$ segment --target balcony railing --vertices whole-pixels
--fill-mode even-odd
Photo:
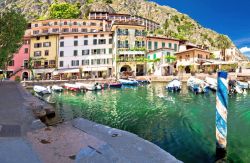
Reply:
[[[44,65],[36,66],[35,64],[34,69],[45,69],[52,68],[56,68],[56,65],[55,64],[51,64],[49,65]]]
[[[129,57],[127,58],[119,58],[115,61],[120,62],[147,62],[147,58],[143,57],[136,57],[134,58],[130,57],[132,58]]]

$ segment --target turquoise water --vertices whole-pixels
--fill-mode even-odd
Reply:
[[[64,120],[69,120],[74,118],[81,117],[100,123],[124,130],[132,132],[156,144],[173,155],[177,158],[185,162],[214,162],[215,146],[215,93],[195,95],[184,87],[180,93],[170,93],[165,90],[165,84],[160,83],[157,83],[145,86],[125,88],[121,89],[109,89],[97,92],[77,93],[66,91],[60,94],[55,95],[57,100],[56,107]],[[247,95],[235,95],[230,97],[229,102],[228,129],[228,162],[250,162],[250,96],[250,91]]]

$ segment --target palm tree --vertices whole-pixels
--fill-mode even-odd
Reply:
[[[231,43],[230,39],[227,37],[229,36],[223,35],[222,34],[220,35],[216,38],[217,48],[221,49],[223,60],[224,62],[226,59],[225,55],[226,49],[230,48],[232,44]]]

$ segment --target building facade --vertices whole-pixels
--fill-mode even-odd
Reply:
[[[81,67],[82,75],[84,76],[99,77],[103,77],[103,75],[110,76],[112,75],[112,32],[99,32],[97,33],[75,34],[61,34],[59,39],[58,62],[58,72],[61,74],[69,72],[74,73],[79,73]]]
[[[9,62],[7,70],[7,77],[11,79],[12,80],[14,80],[16,76],[19,76],[21,80],[27,79],[26,80],[30,78],[30,73],[28,68],[29,64],[29,60],[30,46],[30,37],[28,36],[24,36],[23,40],[23,44],[22,45],[18,51],[19,52],[15,53],[13,58],[12,61]]]
[[[176,52],[180,51],[179,50],[179,40],[175,39],[168,38],[164,37],[151,36],[147,36],[147,49],[149,52],[152,51],[163,48],[167,48],[172,49]]]
[[[129,15],[127,14],[120,14],[104,12],[90,12],[89,15],[89,19],[92,20],[105,20],[107,21],[109,25],[107,26],[111,27],[113,23],[119,23],[134,22],[139,25],[144,26],[145,26],[145,30],[149,31],[153,31],[159,28],[160,28],[160,24],[157,23],[153,21],[142,17]]]
[[[112,26],[113,36],[113,57],[114,61],[115,61],[113,65],[115,68],[113,72],[113,75],[118,77],[125,76],[138,76],[145,75],[146,73],[146,64],[144,60],[146,55],[145,53],[146,49],[145,42],[146,44],[146,38],[145,27],[143,26],[131,24],[127,24],[123,23],[124,24],[115,24]]]
[[[33,63],[33,72],[35,76],[33,77],[40,76],[44,75],[47,79],[51,78],[53,70],[54,71],[55,70],[57,61],[58,40],[58,36],[57,34],[51,35],[45,35],[33,36],[31,37],[30,50],[30,57]]]
[[[208,51],[196,48],[193,48],[188,50],[176,53],[175,53],[177,61],[177,65],[178,69],[181,67],[183,67],[186,73],[190,73],[191,69],[192,65],[196,71],[197,70],[198,70],[202,64],[206,62],[206,61],[210,59],[210,54],[212,54]]]
[[[174,71],[175,54],[175,50],[167,48],[160,48],[162,49],[153,50],[155,51],[150,51],[147,55],[148,62],[147,63],[147,72],[148,74],[152,74],[156,76],[163,76],[172,75]]]

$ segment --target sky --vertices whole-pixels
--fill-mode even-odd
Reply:
[[[246,55],[250,58],[250,0],[152,0],[162,5],[166,5],[176,9],[180,12],[188,15],[192,18],[200,23],[203,27],[209,28],[218,32],[224,34],[228,35],[233,41],[238,48]]]

